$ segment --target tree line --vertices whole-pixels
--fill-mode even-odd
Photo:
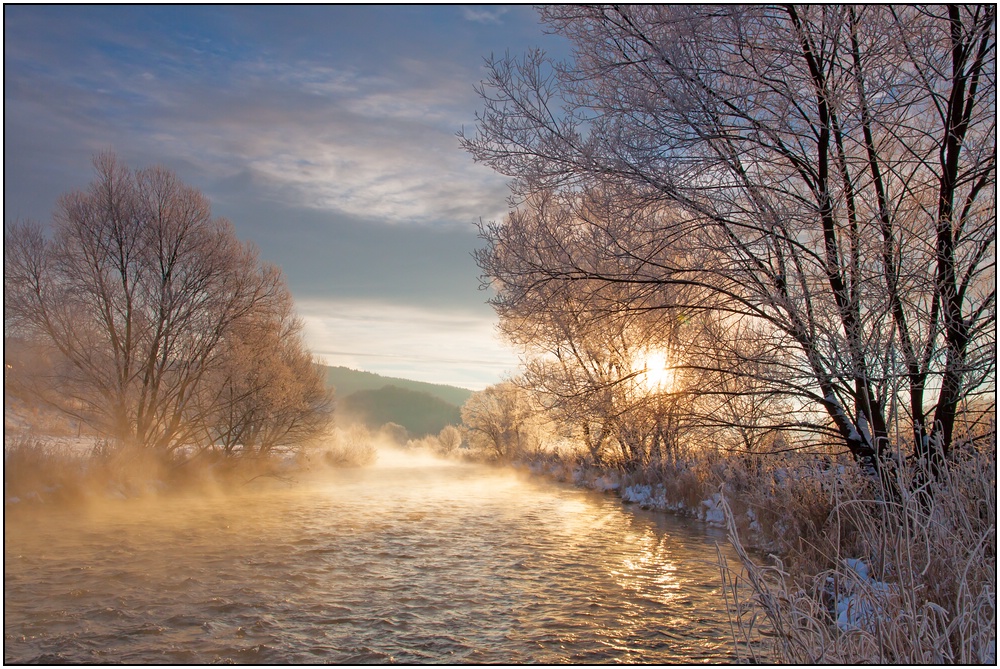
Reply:
[[[295,316],[292,299],[279,268],[261,260],[255,247],[239,241],[229,220],[213,217],[207,198],[162,167],[132,170],[113,154],[103,153],[94,158],[95,178],[87,189],[68,193],[59,199],[49,235],[40,223],[15,223],[4,232],[4,334],[9,346],[16,346],[19,355],[9,360],[4,382],[10,392],[57,409],[125,448],[146,450],[168,459],[214,450],[230,455],[261,456],[314,437],[325,429],[332,415],[332,397],[301,336],[302,322]]]

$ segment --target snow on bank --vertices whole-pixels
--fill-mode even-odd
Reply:
[[[696,518],[715,526],[724,527],[726,523],[722,494],[718,492],[714,493],[693,508],[682,501],[672,501],[667,498],[665,486],[661,484],[646,484],[642,483],[626,484],[621,475],[615,472],[599,471],[577,468],[572,471],[572,481],[575,485],[600,492],[615,492],[625,504],[633,504],[643,509],[657,511],[674,513]],[[528,466],[533,473],[542,475],[557,476],[558,472],[542,467]],[[752,511],[748,509],[747,514],[751,527],[760,528]]]
[[[846,578],[837,583],[832,576],[827,578],[827,586],[834,594],[837,626],[843,631],[863,630],[874,634],[880,625],[889,623],[894,615],[885,607],[893,597],[898,595],[895,588],[870,576],[868,565],[861,559],[848,558],[844,560]]]
[[[714,493],[694,508],[689,508],[682,502],[672,502],[667,499],[664,485],[634,484],[624,488],[621,493],[622,501],[629,504],[635,504],[644,509],[678,513],[695,517],[709,524],[724,527],[726,523],[722,494],[718,492]],[[749,519],[755,523],[754,518]]]

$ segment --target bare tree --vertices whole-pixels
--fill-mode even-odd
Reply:
[[[577,429],[593,460],[599,464],[616,463],[630,469],[670,455],[684,426],[679,406],[683,393],[682,386],[664,378],[677,372],[676,323],[667,310],[613,312],[606,309],[595,299],[580,299],[573,289],[585,289],[586,281],[548,285],[544,288],[563,287],[559,294],[540,288],[545,306],[530,306],[534,300],[518,306],[525,312],[521,318],[503,320],[501,328],[510,340],[522,346],[524,371],[521,383],[537,394],[554,418]]]
[[[462,435],[460,430],[454,425],[446,425],[439,433],[436,438],[438,444],[437,449],[441,454],[446,455],[450,454],[460,447],[462,440]]]
[[[230,222],[211,217],[209,203],[201,193],[181,183],[174,174],[159,167],[131,172],[112,154],[100,154],[94,161],[97,177],[87,190],[62,196],[54,221],[54,238],[47,239],[38,225],[15,225],[5,236],[5,329],[50,347],[54,352],[48,378],[32,385],[36,396],[126,445],[152,449],[167,456],[186,444],[204,444],[208,412],[213,408],[204,401],[205,380],[224,363],[225,342],[234,325],[260,309],[267,310],[284,295],[279,269],[260,262],[256,250],[236,240]]]
[[[294,316],[291,294],[283,286],[268,310],[259,309],[236,321],[223,341],[222,363],[205,385],[204,397],[211,445],[221,447],[227,454],[238,453],[244,456],[265,456],[276,450],[304,444],[327,432],[333,417],[332,392],[326,388],[323,372],[314,362],[301,337],[302,321]]]
[[[488,387],[472,395],[461,408],[462,421],[471,444],[479,445],[495,459],[503,460],[525,451],[534,442],[530,422],[537,411],[529,394],[510,381]]]
[[[766,324],[785,348],[785,375],[767,378],[776,388],[826,412],[842,441],[864,468],[877,469],[889,444],[891,413],[902,408],[918,455],[936,462],[951,449],[958,407],[966,397],[995,392],[995,201],[996,167],[995,8],[991,6],[914,7],[878,6],[594,6],[542,8],[542,20],[575,43],[572,63],[554,65],[541,52],[492,59],[481,94],[485,105],[475,135],[462,135],[463,146],[478,160],[511,177],[516,210],[505,223],[483,227],[493,261],[483,268],[515,301],[544,282],[590,280],[646,286],[696,286],[694,308],[711,294],[714,310]],[[523,233],[542,193],[576,194],[597,188],[618,195],[623,217],[588,224],[572,233],[596,251],[628,260],[611,273],[568,248],[558,263],[510,264],[499,249]],[[665,245],[682,252],[663,255]]]
[[[759,465],[764,454],[773,453],[776,445],[788,449],[815,444],[817,435],[821,443],[836,437],[836,431],[821,414],[809,415],[800,405],[797,412],[795,398],[770,379],[791,376],[782,357],[781,339],[757,321],[731,318],[719,319],[706,315],[700,318],[692,337],[686,339],[684,345],[691,363],[699,372],[690,407],[692,427],[699,441],[715,444],[718,448],[741,454],[751,471]]]

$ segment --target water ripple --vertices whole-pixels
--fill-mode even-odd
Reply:
[[[5,526],[4,660],[8,663],[502,663],[707,662],[732,661],[731,641],[714,555],[719,536],[687,521],[626,512],[614,498],[521,479],[494,468],[425,462],[419,466],[380,466],[301,481],[296,487],[262,485],[232,497],[168,498],[155,503],[122,500],[101,508],[8,511]]]

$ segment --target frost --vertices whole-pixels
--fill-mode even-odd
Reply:
[[[863,630],[874,633],[879,624],[892,618],[891,612],[886,610],[885,606],[895,591],[889,584],[874,580],[870,575],[870,570],[864,560],[850,558],[844,560],[847,578],[841,583],[842,589],[836,593],[836,603],[837,625],[842,631]]]
[[[634,503],[648,506],[652,496],[652,487],[648,485],[633,485],[625,488],[621,495],[621,499],[627,503]]]
[[[714,493],[709,499],[702,501],[701,504],[707,507],[703,517],[706,522],[722,525],[725,525],[725,513],[723,509],[722,498],[722,493]]]

